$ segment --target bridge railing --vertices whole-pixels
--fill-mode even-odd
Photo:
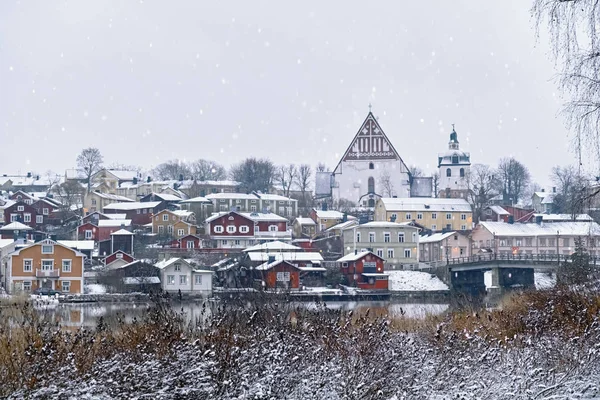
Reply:
[[[488,254],[479,254],[466,257],[451,258],[441,261],[448,265],[455,265],[494,261],[527,261],[545,263],[567,263],[572,261],[572,256],[563,254],[496,254],[490,253]],[[600,260],[596,257],[590,257],[590,265],[600,265]],[[434,261],[436,262],[424,263],[433,266],[439,266],[440,261]]]

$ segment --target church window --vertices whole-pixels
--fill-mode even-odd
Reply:
[[[460,171],[460,177],[464,177],[465,176],[465,172],[464,168],[461,168]]]
[[[368,193],[375,193],[375,182],[373,177],[369,177],[368,180]]]
[[[370,170],[374,169],[374,164],[375,163],[371,162],[369,164],[369,169],[372,169]]]
[[[454,164],[458,164],[459,160],[459,159],[458,155],[453,155],[452,158],[452,163]]]
[[[446,172],[446,176],[449,177],[453,176],[452,175],[451,170],[450,168],[447,168]]]

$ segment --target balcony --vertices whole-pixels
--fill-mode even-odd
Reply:
[[[36,277],[39,278],[59,278],[60,276],[60,271],[59,269],[55,269],[47,270],[36,269]]]
[[[283,231],[259,231],[255,230],[254,235],[255,238],[278,238],[280,239],[291,238],[292,234],[291,230]]]

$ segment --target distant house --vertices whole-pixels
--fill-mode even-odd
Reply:
[[[96,242],[104,241],[110,239],[111,234],[123,228],[131,229],[132,224],[130,219],[121,220],[111,219],[102,219],[97,221],[97,224],[87,222],[81,225],[77,228],[78,236],[78,240],[92,240]]]
[[[113,169],[102,169],[90,177],[93,183],[102,183],[106,185],[109,189],[111,193],[116,193],[116,189],[122,184],[126,182],[137,182],[137,180],[141,178],[140,174],[136,171],[121,170]]]
[[[316,232],[316,224],[314,220],[310,218],[302,217],[297,217],[294,221],[292,225],[293,233],[294,238],[309,238],[314,236]]]
[[[255,279],[260,279],[264,289],[298,290],[300,286],[300,269],[288,261],[282,260],[271,260],[273,261],[268,261],[256,267],[254,271]]]
[[[134,254],[133,242],[134,238],[134,234],[126,229],[121,229],[117,231],[110,234],[111,246],[111,254],[119,250],[132,255]]]
[[[7,289],[9,293],[28,292],[43,287],[58,290],[64,293],[83,293],[83,262],[85,255],[75,250],[49,239],[46,239],[17,250],[9,255],[7,267]]]
[[[185,210],[170,211],[165,209],[159,212],[152,217],[152,233],[163,236],[164,235],[178,239],[188,235],[196,235],[196,218],[193,212]]]
[[[174,194],[169,194],[164,192],[162,193],[152,193],[141,197],[140,202],[153,202],[162,201],[168,206],[175,204],[179,204],[182,200],[182,198]]]
[[[84,196],[84,200],[83,204],[85,213],[93,213],[97,211],[103,212],[105,206],[117,203],[132,202],[134,201],[126,197],[108,193],[104,193],[100,191],[91,191]]]
[[[501,221],[509,223],[510,221],[515,222],[520,221],[525,218],[525,219],[529,218],[534,214],[534,210],[513,206],[505,206],[493,205],[485,208],[484,207],[483,214],[481,217],[481,221],[494,221],[498,222]]]
[[[347,255],[337,260],[340,270],[349,286],[353,286],[367,290],[388,290],[388,275],[384,273],[384,259],[369,251],[364,252],[355,252]]]
[[[185,294],[208,296],[212,295],[212,271],[195,268],[192,264],[181,258],[170,258],[159,262],[155,265],[160,271],[161,287],[163,291],[171,293],[177,293],[180,291]]]
[[[15,238],[27,239],[31,239],[31,235],[33,230],[34,229],[26,225],[19,222],[13,222],[0,228],[0,239],[6,239],[15,240]]]
[[[160,281],[160,270],[153,265],[141,260],[135,260],[128,263],[121,265],[112,264],[110,268],[101,272],[98,278],[99,282],[109,287],[111,292],[122,293],[140,292],[145,293],[155,293],[159,292],[161,286]]]
[[[111,269],[115,269],[135,261],[135,258],[121,250],[118,250],[103,259],[103,262],[106,268]]]
[[[554,206],[554,198],[556,194],[556,188],[553,188],[553,192],[547,192],[544,190],[535,192],[532,196],[532,206],[536,212],[541,213],[552,213]]]
[[[198,223],[203,225],[205,220],[212,215],[214,211],[214,207],[212,201],[203,197],[197,197],[185,200],[184,200],[179,203],[180,207],[184,210],[190,211],[194,213],[196,217]]]
[[[310,216],[312,220],[316,223],[316,233],[321,232],[327,230],[333,226],[350,219],[357,219],[353,217],[339,211],[331,210],[325,210],[313,209]]]
[[[472,256],[471,246],[471,242],[468,236],[460,232],[456,232],[452,231],[443,233],[439,232],[428,235],[422,235],[419,239],[419,262],[433,262]]]
[[[78,251],[84,254],[87,259],[91,259],[93,251],[95,247],[95,242],[92,240],[57,240],[58,243]]]
[[[99,220],[123,220],[127,219],[125,213],[119,214],[105,214],[97,211],[87,214],[82,220],[83,223],[87,223],[89,222],[97,226]]]
[[[4,209],[4,219],[7,223],[10,222],[20,222],[34,229],[40,229],[43,225],[43,215],[38,218],[37,210],[33,206],[22,201],[23,202],[17,202],[8,207]]]
[[[287,226],[287,219],[273,213],[243,212],[232,211],[216,214],[207,219],[205,223],[205,233],[209,235],[212,240],[216,241],[217,248],[244,248],[259,243],[272,240],[291,241],[292,237],[291,232]]]
[[[175,239],[170,243],[170,247],[173,248],[192,250],[202,248],[202,241],[199,237],[195,235],[189,234],[177,239]]]
[[[265,194],[254,192],[249,194],[241,193],[215,193],[206,195],[207,199],[213,202],[214,210],[218,212],[236,211],[241,212],[270,212],[290,219],[297,215],[298,207],[298,201],[287,197],[273,194]]]
[[[154,202],[141,202],[113,203],[104,207],[104,214],[114,214],[125,213],[127,218],[131,220],[133,225],[139,226],[148,224],[152,222],[152,216],[166,208],[167,204],[162,201],[158,201]]]

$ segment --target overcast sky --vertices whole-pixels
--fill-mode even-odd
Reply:
[[[471,152],[473,162],[496,165],[500,157],[513,155],[527,165],[536,181],[548,185],[551,166],[575,162],[567,131],[559,114],[561,99],[552,78],[555,72],[545,38],[537,42],[527,0],[399,2],[325,1],[284,2],[280,1],[74,1],[0,2],[0,173],[59,171],[74,167],[77,154],[83,147],[99,147],[107,163],[118,162],[149,168],[169,159],[213,159],[228,166],[249,156],[267,157],[278,163],[324,163],[333,168],[351,141],[372,104],[375,116],[405,162],[431,172],[435,167],[437,153],[446,150],[451,124],[455,122],[462,148]]]

